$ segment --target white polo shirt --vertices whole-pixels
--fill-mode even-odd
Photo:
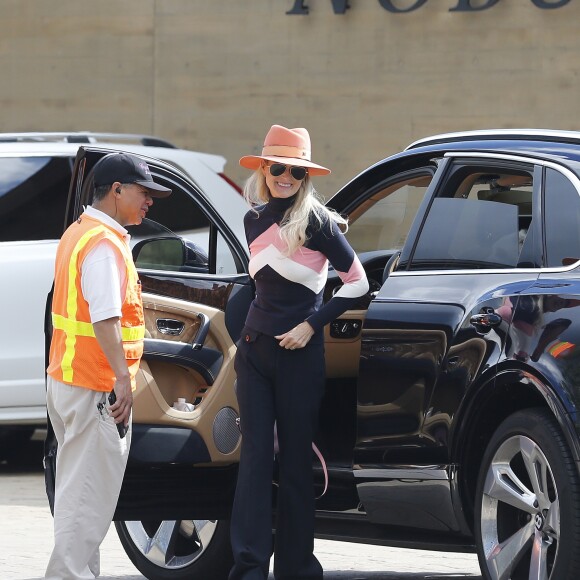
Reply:
[[[83,295],[89,305],[89,310],[92,323],[115,317],[122,317],[122,305],[126,292],[127,279],[125,262],[115,249],[111,242],[105,239],[99,242],[86,256],[81,269],[81,284]],[[90,206],[86,206],[85,213],[89,216],[99,220],[122,234],[128,246],[131,237],[125,228],[105,213]]]

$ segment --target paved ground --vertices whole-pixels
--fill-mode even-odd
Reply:
[[[27,465],[17,468],[0,463],[0,580],[29,580],[42,578],[52,547],[52,520],[45,496],[43,476],[39,466],[42,447],[37,443],[27,452],[32,459]],[[475,555],[431,552],[388,548],[355,544],[317,540],[315,551],[324,567],[326,580],[455,580],[461,578],[481,579],[480,572]],[[115,530],[112,526],[102,547],[102,580],[142,580],[143,576],[138,572],[126,556],[116,535]]]

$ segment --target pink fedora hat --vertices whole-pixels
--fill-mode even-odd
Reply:
[[[289,129],[279,125],[273,125],[266,135],[261,156],[251,155],[242,157],[239,162],[242,167],[255,170],[260,167],[262,160],[265,160],[308,168],[310,175],[324,175],[329,174],[330,170],[311,161],[311,143],[308,131],[303,128]]]

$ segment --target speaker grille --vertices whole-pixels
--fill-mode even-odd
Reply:
[[[238,415],[234,409],[229,407],[225,407],[218,412],[214,420],[213,427],[213,434],[214,442],[218,450],[224,454],[230,454],[237,446],[241,436],[239,429],[236,422]]]

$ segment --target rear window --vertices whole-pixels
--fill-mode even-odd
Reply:
[[[482,159],[475,161],[468,160],[455,162],[448,172],[447,176],[429,210],[411,261],[410,269],[484,269],[532,267],[536,264],[536,242],[532,225],[533,217],[533,168],[522,164],[512,167],[505,163],[497,166]]]
[[[413,264],[415,268],[426,267],[453,268],[487,267],[516,267],[519,254],[518,227],[518,207],[512,205],[488,201],[475,201],[467,199],[442,198],[434,200],[414,255]]]
[[[72,171],[72,158],[64,157],[0,157],[0,241],[22,241],[60,238],[64,230],[65,211]]]

